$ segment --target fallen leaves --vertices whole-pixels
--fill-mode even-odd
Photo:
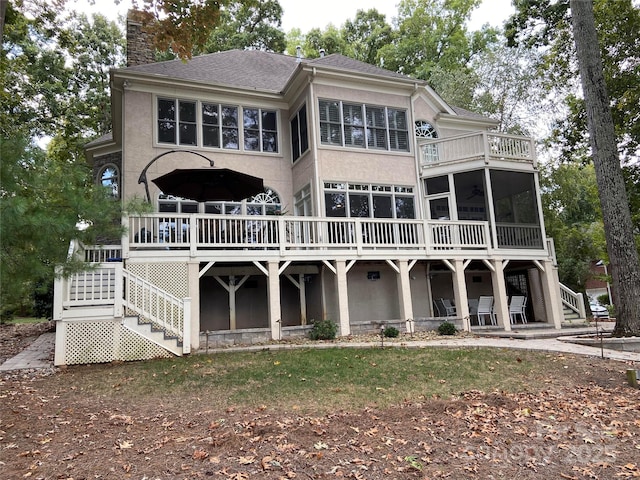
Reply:
[[[637,459],[640,451],[640,399],[628,394],[628,390],[607,388],[582,381],[570,388],[553,387],[545,391],[497,392],[466,391],[444,400],[429,395],[389,407],[377,407],[374,403],[384,396],[379,389],[367,408],[314,415],[294,404],[280,409],[274,404],[212,406],[204,395],[184,395],[185,401],[170,403],[165,399],[145,405],[119,405],[86,397],[74,404],[79,394],[59,399],[43,394],[34,383],[11,387],[12,391],[29,392],[18,397],[2,391],[7,398],[0,407],[0,468],[11,478],[90,478],[97,474],[105,478],[203,478],[280,480],[302,478],[373,478],[422,479],[507,477],[516,470],[525,478],[561,478],[566,480],[640,478]],[[434,372],[436,382],[441,374]]]

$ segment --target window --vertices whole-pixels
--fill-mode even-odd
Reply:
[[[264,192],[258,194],[242,202],[236,202],[232,201],[224,202],[207,202],[201,203],[188,199],[167,195],[160,193],[158,204],[158,211],[170,213],[200,213],[215,214],[238,215],[242,214],[251,215],[276,215],[281,213],[282,206],[279,195],[273,190],[269,188],[265,188]]]
[[[409,151],[408,133],[406,115],[406,111],[387,107],[379,106],[356,104],[330,100],[320,100],[319,104],[320,118],[321,143],[328,145],[334,145],[383,150]]]
[[[292,152],[293,160],[294,162],[304,154],[309,149],[308,130],[306,112],[306,105],[303,105],[291,120],[291,132]]]
[[[222,148],[229,149],[238,149],[239,144],[238,139],[238,118],[237,107],[206,103],[202,103],[202,130],[203,146],[208,147]]]
[[[169,213],[198,213],[198,202],[192,200],[165,194],[160,192],[159,196],[158,207],[158,212]]]
[[[431,195],[449,192],[449,178],[445,175],[446,176],[431,177],[425,179],[425,190],[427,195]]]
[[[340,109],[340,102],[334,101],[325,101],[321,100],[319,106],[321,137],[321,142],[324,144],[337,145],[342,146],[342,127]]]
[[[362,105],[345,104],[344,102],[343,107],[344,137],[345,145],[359,147],[364,147],[365,141],[365,131]]]
[[[233,215],[280,215],[282,207],[279,195],[271,188],[265,187],[264,192],[257,194],[243,202],[206,202],[204,205],[205,213]]]
[[[326,182],[324,186],[326,215],[330,217],[353,217],[376,218],[415,218],[415,206],[413,192],[413,187],[385,185]]]
[[[406,112],[400,110],[388,108],[387,110],[389,129],[389,137],[392,150],[400,150],[409,151],[409,147],[408,144],[409,140],[406,116]]]
[[[157,142],[162,143],[189,146],[197,146],[238,150],[242,147],[245,151],[278,153],[278,124],[276,111],[257,108],[246,108],[215,103],[162,98],[157,98]],[[308,149],[306,117],[303,127],[304,143],[300,145]],[[242,131],[239,127],[242,120]]]
[[[294,214],[298,216],[309,216],[313,215],[312,206],[311,190],[309,185],[307,185],[297,193],[296,193],[294,197],[295,204],[295,209]]]
[[[114,165],[110,164],[103,167],[98,177],[101,185],[109,190],[111,194],[114,198],[119,198],[119,173],[118,168]]]
[[[423,120],[419,120],[415,122],[415,131],[416,137],[421,138],[438,138],[437,132],[433,126],[429,123]]]
[[[197,145],[196,102],[170,99],[158,98],[158,142],[163,143],[169,143],[181,145]]]
[[[429,123],[423,120],[419,120],[415,122],[415,134],[417,138],[428,139],[432,139],[439,138],[436,129]],[[424,163],[433,163],[438,161],[438,152],[436,144],[425,144],[421,145],[422,159]]]
[[[277,125],[276,112],[252,108],[243,108],[244,132],[244,147],[245,151],[254,151],[277,152]]]
[[[369,148],[377,148],[387,150],[387,136],[384,107],[373,107],[367,106],[366,110],[367,120],[367,144]]]

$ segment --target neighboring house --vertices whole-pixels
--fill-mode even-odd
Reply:
[[[590,262],[590,274],[585,284],[585,290],[587,295],[590,299],[597,300],[601,295],[606,295],[611,299],[611,285],[606,279],[609,274],[606,263],[602,260],[596,261],[595,260]],[[612,300],[609,301],[611,304]]]
[[[220,166],[263,178],[266,192],[240,202],[197,202],[163,195],[152,182],[146,182],[155,213],[124,217],[127,233],[118,246],[74,246],[71,252],[99,265],[96,269],[57,282],[54,315],[57,323],[56,364],[89,363],[185,354],[199,347],[204,332],[216,343],[271,341],[305,333],[314,319],[331,319],[339,325],[339,336],[379,330],[381,324],[393,324],[408,332],[433,328],[441,322],[433,300],[447,298],[456,306],[452,320],[465,330],[480,328],[469,310],[469,299],[493,295],[498,328],[510,330],[509,295],[526,295],[529,322],[561,328],[563,304],[551,240],[545,237],[534,142],[529,138],[491,132],[498,122],[446,104],[426,83],[336,54],[307,59],[265,52],[235,50],[153,64],[134,23],[128,24],[129,67],[111,71],[113,133],[88,144],[86,153],[100,183],[110,186],[119,201],[146,197],[145,184],[138,181],[144,169],[149,181],[176,168],[207,168],[206,156]]]

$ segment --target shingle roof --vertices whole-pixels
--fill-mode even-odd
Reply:
[[[381,76],[398,79],[408,79],[409,77],[337,54],[332,54],[322,58],[310,59],[303,59],[299,63],[297,57],[261,51],[237,49],[198,56],[186,61],[174,60],[130,67],[119,71],[140,72],[171,78],[215,84],[248,88],[281,93],[289,80],[300,63],[318,67],[325,67],[358,73]]]
[[[130,67],[120,71],[141,72],[178,79],[216,84],[249,88],[277,92],[281,92],[297,66],[297,62],[295,57],[261,51],[243,50],[231,50],[198,56],[184,62],[180,60],[174,60]]]
[[[113,140],[113,136],[111,131],[99,137],[92,140],[86,144],[85,143],[85,148],[86,148],[102,144],[103,143],[109,142]]]
[[[306,64],[331,67],[359,73],[389,77],[397,79],[409,80],[416,81],[420,83],[425,83],[421,80],[415,80],[405,75],[387,70],[367,63],[363,62],[338,54],[333,54],[320,58],[308,60],[304,60]]]

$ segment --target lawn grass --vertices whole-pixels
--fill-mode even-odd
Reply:
[[[514,392],[542,388],[546,372],[556,361],[553,355],[497,349],[447,349],[439,348],[409,349],[397,348],[345,349],[337,348],[319,349],[307,348],[298,350],[219,353],[115,365],[72,367],[66,370],[64,381],[85,392],[131,400],[148,398],[169,399],[182,392],[188,392],[212,406],[230,405],[249,408],[266,405],[284,409],[327,411],[344,408],[393,405],[406,401],[419,401],[428,398],[448,398],[470,390]]]

